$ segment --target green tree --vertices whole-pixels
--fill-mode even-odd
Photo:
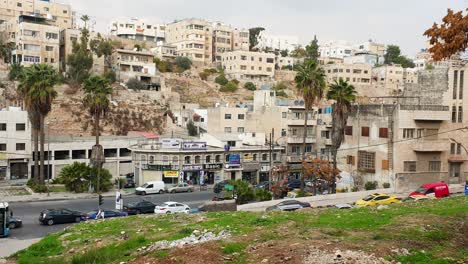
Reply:
[[[112,184],[111,182],[112,176],[108,170],[104,169],[100,169],[98,174],[98,169],[90,166],[84,163],[74,162],[73,164],[65,166],[61,171],[57,180],[57,181],[62,183],[68,191],[79,193],[86,192],[91,185],[95,192],[104,192],[110,190]],[[97,175],[99,174],[99,180]]]
[[[290,54],[290,56],[294,57],[295,58],[305,58],[307,55],[307,53],[305,49],[300,45],[296,47]]]
[[[147,87],[144,83],[139,80],[135,78],[132,78],[128,80],[126,84],[127,88],[130,89],[137,91],[143,90],[147,89]]]
[[[302,147],[302,160],[305,160],[307,129],[308,114],[311,111],[314,104],[322,99],[323,97],[326,86],[325,78],[325,74],[322,68],[320,68],[316,62],[312,60],[308,60],[298,67],[298,71],[295,77],[295,81],[299,94],[301,94],[305,102],[303,142]],[[301,174],[301,190],[304,190],[305,185],[304,178],[304,171]]]
[[[251,188],[247,182],[240,180],[236,180],[234,181],[230,181],[230,184],[234,186],[234,195],[237,196],[236,203],[239,204],[244,204],[249,202],[254,201],[255,197],[255,192],[254,194],[253,188]]]
[[[73,85],[79,85],[83,83],[90,75],[90,71],[93,65],[93,59],[91,51],[88,48],[89,35],[89,31],[84,27],[81,31],[80,42],[74,41],[72,44],[72,52],[67,58],[66,62],[68,66],[68,76],[71,81]]]
[[[183,71],[185,71],[190,69],[192,65],[192,61],[187,57],[177,57],[175,61],[176,66]]]
[[[216,83],[222,86],[226,85],[229,81],[224,74],[221,74],[215,78],[215,83]]]
[[[4,30],[3,32],[0,32],[0,59],[3,59],[4,62],[8,63],[11,61],[12,51],[14,49],[15,45],[14,43],[8,42],[8,39],[7,34]]]
[[[102,165],[104,162],[104,158],[103,147],[99,144],[100,128],[100,119],[106,116],[110,109],[110,103],[109,96],[112,95],[112,89],[107,79],[100,76],[91,76],[85,81],[84,86],[85,96],[83,100],[83,104],[88,110],[94,121],[95,144],[92,149],[91,161],[96,169],[97,177],[97,190],[100,190],[100,174],[102,171]]]
[[[97,38],[90,40],[90,41],[89,45],[91,50],[95,53],[98,58],[104,57],[104,73],[107,73],[112,66],[112,61],[111,61],[113,49],[113,44],[111,40],[110,39],[106,39],[101,36],[101,34],[98,34]]]
[[[20,82],[19,88],[19,93],[22,97],[25,103],[25,107],[28,112],[30,112],[29,117],[33,127],[36,131],[34,138],[37,143],[37,132],[40,136],[40,154],[39,183],[44,185],[44,173],[45,169],[44,159],[45,131],[44,126],[46,117],[52,109],[52,103],[58,94],[53,87],[58,83],[59,78],[58,74],[52,66],[45,64],[36,64],[24,69]]]
[[[319,56],[318,47],[319,49],[318,41],[315,35],[314,38],[309,45],[306,45],[305,50],[307,55],[306,55],[308,59],[317,62],[317,60]]]
[[[251,91],[255,91],[257,88],[255,84],[251,82],[247,82],[244,84],[244,88]]]
[[[413,68],[415,65],[413,61],[406,57],[401,55],[401,51],[399,46],[393,45],[387,45],[387,50],[384,56],[384,63],[388,65],[391,64],[399,64],[404,68]]]
[[[260,33],[260,32],[265,30],[265,28],[261,27],[257,27],[249,29],[249,50],[254,50],[258,44],[258,36]]]
[[[238,87],[238,86],[234,81],[230,81],[225,85],[220,88],[221,93],[222,92],[233,92],[237,91]]]
[[[198,130],[196,126],[194,124],[192,120],[190,120],[187,124],[186,126],[188,131],[189,136],[197,136],[198,134]]]
[[[289,55],[289,51],[286,49],[287,50],[282,50],[280,53],[281,56],[283,57],[287,57]]]
[[[87,24],[90,19],[90,18],[89,16],[85,14],[84,16],[83,14],[80,18],[84,23],[84,28],[87,28]]]
[[[337,152],[342,143],[344,139],[344,133],[348,117],[351,110],[352,104],[356,99],[357,93],[353,85],[351,85],[346,81],[340,78],[340,79],[330,86],[330,88],[327,93],[327,99],[334,101],[332,108],[332,147],[333,167],[336,171],[337,167]],[[335,192],[336,188],[336,179],[334,179],[332,186],[332,191]]]
[[[10,65],[10,70],[8,74],[8,79],[11,81],[20,80],[23,73],[24,68],[21,64],[17,63],[14,63]]]

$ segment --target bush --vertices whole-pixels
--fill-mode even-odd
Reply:
[[[79,193],[86,192],[91,184],[94,190],[97,190],[97,181],[98,169],[90,166],[84,163],[75,162],[75,163],[65,166],[62,170],[59,175],[59,181],[63,183],[68,191]],[[100,191],[103,192],[110,190],[111,186],[112,186],[111,182],[112,176],[108,170],[104,169],[100,169],[99,173],[100,183]]]
[[[336,189],[336,193],[344,193],[348,192],[348,189],[346,188],[342,188],[344,189]]]
[[[390,183],[386,183],[388,182],[384,183],[383,184],[383,188],[388,189],[386,188],[390,188]]]
[[[17,63],[13,63],[15,64],[11,64],[9,73],[8,74],[8,78],[10,81],[19,80],[21,77],[22,76],[24,67],[21,65]]]
[[[137,79],[136,78],[132,78],[127,81],[126,85],[128,89],[132,89],[137,91],[142,90],[147,88],[145,84]]]
[[[237,180],[233,181],[230,181],[230,184],[234,186],[234,192],[237,197],[236,202],[238,204],[244,204],[253,201],[255,198],[255,194],[253,190],[249,185],[248,183],[241,180]]]
[[[204,72],[209,74],[213,74],[218,73],[218,70],[214,68],[209,68],[211,69],[204,69]]]
[[[176,66],[183,71],[188,70],[190,69],[192,65],[192,61],[187,57],[177,57],[175,61]]]
[[[224,74],[220,74],[219,76],[215,78],[215,83],[219,84],[219,85],[223,86],[227,85],[229,81],[228,80],[225,76]]]
[[[30,189],[31,189],[36,193],[45,193],[49,190],[48,189],[46,185],[39,184],[36,179],[31,178],[31,179],[28,180],[27,185]]]
[[[273,86],[273,90],[278,91],[287,89],[287,84],[284,82],[282,81]]]
[[[115,83],[116,81],[116,75],[115,71],[111,70],[107,71],[103,74],[103,77],[107,79],[109,82],[110,83]]]
[[[237,86],[240,82],[236,79],[232,79],[234,80],[231,80],[231,82],[235,83]]]
[[[190,120],[187,124],[186,126],[188,131],[189,136],[197,136],[198,134],[198,130],[196,126],[194,124],[192,120]]]
[[[351,192],[358,192],[359,190],[359,188],[355,186],[351,188]]]
[[[116,178],[114,181],[114,185],[118,188],[120,185],[120,188],[123,188],[126,183],[126,179],[124,178],[118,177],[120,178]]]
[[[244,88],[251,91],[255,91],[257,88],[255,84],[251,82],[248,82],[244,84]]]
[[[377,189],[378,183],[375,181],[371,182],[366,182],[365,185],[365,189],[368,190],[373,190]]]
[[[163,60],[158,59],[160,58],[155,58],[154,61],[159,71],[164,73],[167,72],[172,72],[173,70],[173,64],[170,62]]]
[[[210,73],[206,72],[200,72],[199,75],[201,80],[202,80],[206,81],[210,75]]]
[[[220,91],[223,92],[235,92],[238,88],[237,84],[235,82],[229,81],[227,84],[220,88]]]
[[[258,201],[267,201],[272,200],[272,194],[266,190],[262,189],[257,189],[255,192],[255,200]]]

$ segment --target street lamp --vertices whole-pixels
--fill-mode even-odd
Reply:
[[[47,195],[50,196],[50,159],[50,122],[48,122],[46,123],[47,127]]]

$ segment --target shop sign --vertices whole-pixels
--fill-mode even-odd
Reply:
[[[206,170],[221,170],[222,168],[222,164],[204,164],[203,167]]]
[[[229,157],[229,164],[231,167],[236,166],[240,166],[240,154],[230,154]]]
[[[203,166],[201,165],[183,165],[183,170],[186,171],[198,171],[203,170]]]
[[[179,172],[177,171],[165,171],[163,172],[164,176],[164,177],[171,178],[177,178],[179,176]]]
[[[183,150],[207,150],[207,143],[205,142],[184,142],[183,145]]]
[[[160,140],[162,148],[165,149],[180,149],[181,140],[179,139],[168,138],[164,138]]]
[[[249,153],[245,153],[244,155],[243,153],[243,161],[253,161],[253,155]]]

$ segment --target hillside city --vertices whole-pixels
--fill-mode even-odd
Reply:
[[[424,25],[424,40],[417,54],[409,56],[401,46],[372,39],[323,41],[319,35],[306,41],[285,31],[283,36],[263,25],[250,25],[246,28],[201,18],[185,18],[163,23],[150,18],[112,16],[104,31],[96,28],[99,18],[76,11],[74,5],[45,0],[5,0],[0,3],[0,238],[0,263],[467,263],[468,153],[468,9],[448,10],[445,17],[433,17],[434,25]]]

